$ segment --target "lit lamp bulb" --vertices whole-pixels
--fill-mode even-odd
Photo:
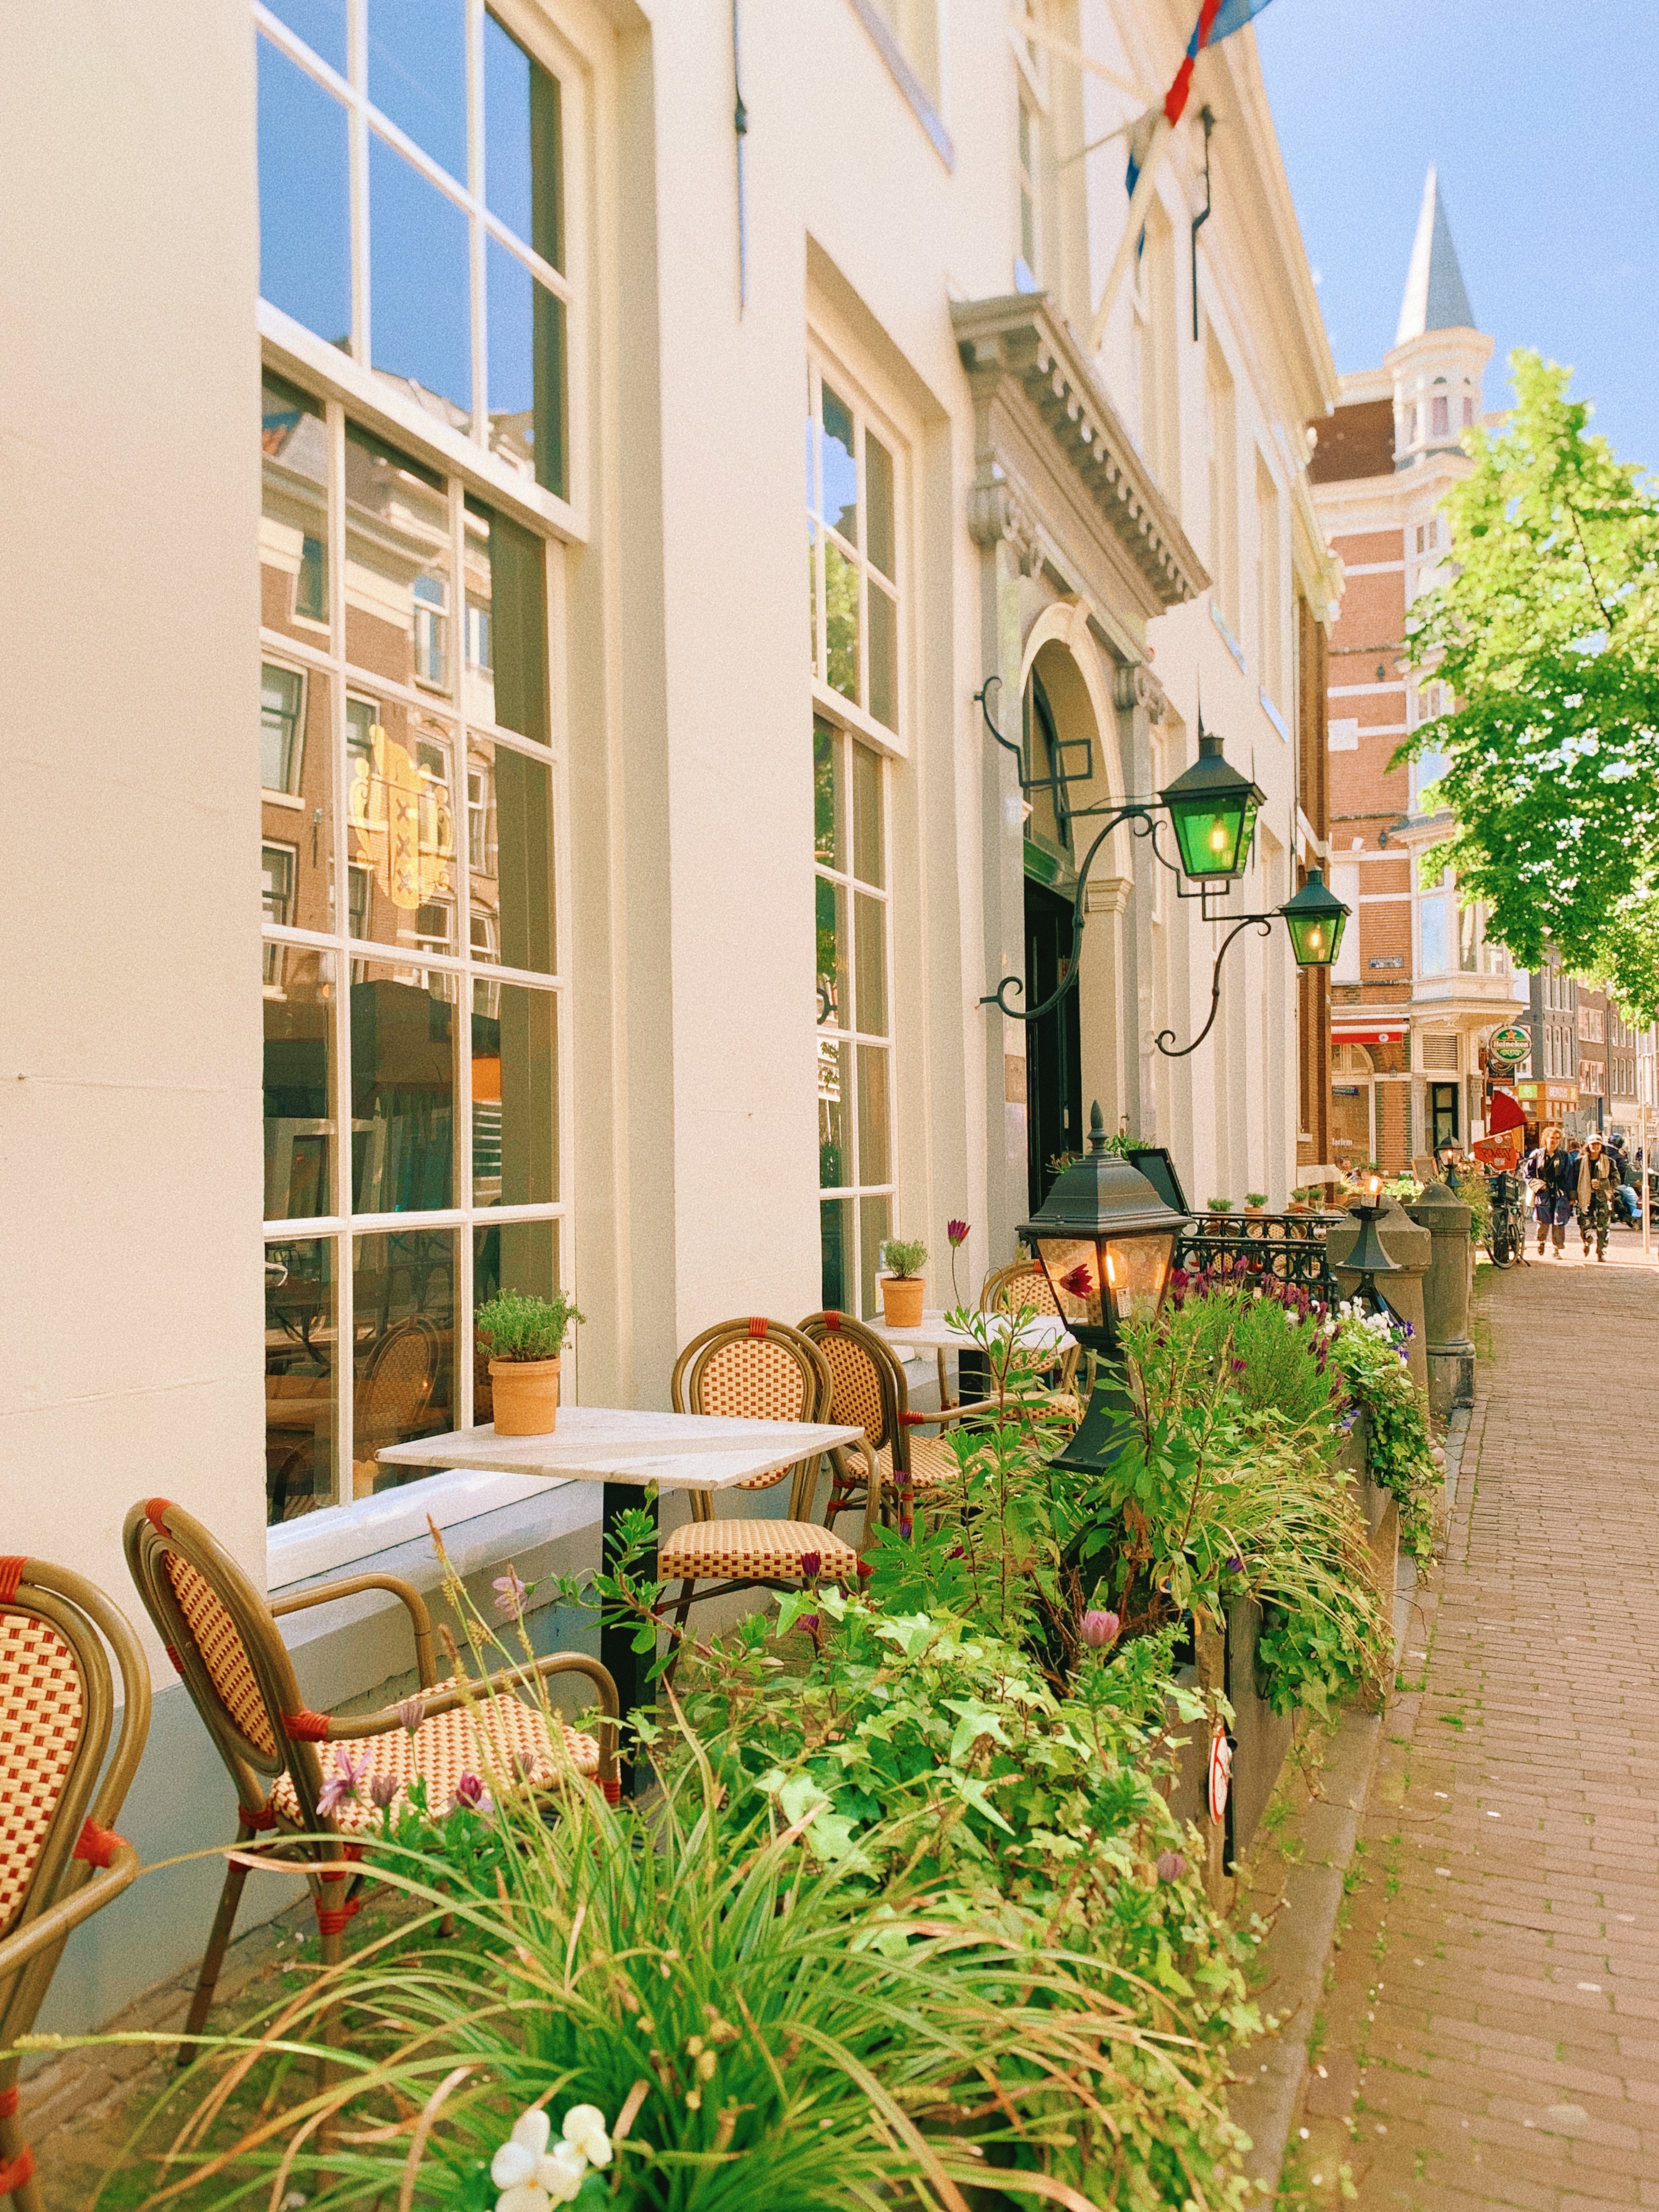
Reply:
[[[1374,1198],[1380,1193],[1382,1177],[1377,1175],[1373,1175],[1368,1179],[1366,1187],[1369,1195]]]
[[[1228,842],[1227,824],[1218,819],[1212,826],[1209,837],[1209,843],[1212,852],[1218,855],[1226,852]]]

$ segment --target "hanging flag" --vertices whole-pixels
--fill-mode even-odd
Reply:
[[[1171,128],[1179,122],[1187,104],[1198,53],[1246,26],[1267,3],[1269,0],[1203,0],[1198,21],[1161,110],[1149,110],[1131,130],[1126,178],[1127,190],[1132,198],[1158,116]]]

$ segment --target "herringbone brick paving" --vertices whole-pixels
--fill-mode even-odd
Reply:
[[[1489,1334],[1442,1576],[1407,1638],[1400,1692],[1390,1708],[1319,2047],[1293,2139],[1283,2200],[1338,2201],[1343,2167],[1364,2212],[1584,2212],[1611,2206],[1659,2206],[1659,1275],[1629,1235],[1613,1240],[1607,1263],[1548,1260],[1489,1279],[1479,1311]]]

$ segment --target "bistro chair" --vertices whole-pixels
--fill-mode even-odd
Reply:
[[[850,1316],[829,1309],[805,1318],[799,1331],[817,1347],[832,1376],[832,1401],[824,1418],[841,1425],[862,1426],[885,1493],[890,1485],[897,1491],[900,1534],[909,1536],[913,1496],[919,1493],[924,1506],[959,1474],[959,1465],[944,1434],[924,1435],[924,1428],[945,1429],[964,1419],[996,1410],[994,1400],[951,1406],[937,1413],[910,1410],[903,1366],[890,1347],[876,1334]],[[826,1515],[827,1524],[854,1500],[864,1482],[859,1473],[839,1469]]]
[[[1052,1288],[1036,1260],[1027,1256],[994,1271],[985,1278],[978,1304],[982,1314],[1034,1310],[1042,1316],[1065,1319]],[[1056,1386],[1062,1392],[1073,1393],[1081,1347],[1075,1343],[1055,1352],[1053,1364],[1057,1368]]]
[[[377,1480],[383,1473],[375,1456],[381,1447],[421,1435],[432,1427],[431,1410],[442,1366],[444,1342],[434,1323],[420,1315],[393,1324],[374,1345],[355,1398],[355,1439],[363,1455],[354,1462],[354,1496],[372,1495]]]
[[[394,1778],[393,1817],[417,1778],[424,1780],[428,1807],[441,1813],[469,1773],[499,1791],[514,1776],[534,1790],[571,1771],[599,1781],[609,1802],[620,1802],[617,1765],[617,1693],[609,1672],[586,1656],[563,1652],[474,1681],[435,1680],[430,1620],[422,1597],[407,1583],[379,1572],[356,1575],[267,1604],[210,1533],[184,1509],[154,1498],[133,1507],[124,1528],[126,1555],[138,1591],[231,1777],[237,1797],[237,1854],[231,1858],[184,2032],[187,2039],[203,2033],[250,1865],[246,1850],[258,1835],[275,1832],[265,1855],[307,1874],[325,1965],[338,1963],[345,1926],[359,1908],[354,1866],[380,1824],[369,1793],[376,1779]],[[374,1589],[398,1597],[410,1614],[422,1715],[411,1732],[401,1706],[346,1717],[313,1711],[305,1705],[276,1618]],[[511,1693],[529,1670],[540,1679],[574,1671],[595,1682],[601,1706],[600,1741],[560,1723],[562,1740],[556,1745],[544,1715]],[[321,1745],[346,1745],[356,1771],[356,1789],[325,1813]],[[180,2046],[181,2065],[194,2055],[188,2042]],[[337,1754],[331,1779],[347,1774]]]
[[[32,1558],[0,1558],[0,2199],[9,2194],[17,2212],[42,2212],[31,2152],[19,2125],[19,2039],[31,2030],[70,1931],[125,1891],[139,1871],[137,1851],[111,1829],[136,1772],[149,1730],[151,1692],[148,1668],[130,1623],[92,1584],[71,1571]],[[122,1677],[119,1729],[112,1755],[115,1695],[106,1643]]]
[[[741,1489],[769,1488],[793,1477],[788,1518],[715,1518],[713,1492],[690,1492],[692,1518],[665,1539],[659,1550],[659,1574],[665,1581],[679,1578],[682,1587],[674,1620],[683,1628],[692,1602],[751,1587],[790,1589],[814,1575],[849,1586],[858,1579],[859,1553],[830,1528],[810,1521],[821,1455],[815,1453],[792,1468],[744,1481]],[[826,1422],[835,1389],[830,1368],[817,1347],[799,1331],[760,1316],[720,1323],[704,1331],[681,1352],[672,1375],[671,1398],[674,1411],[720,1418]],[[880,1479],[870,1449],[859,1446],[867,1464],[866,1534],[879,1510]],[[832,1487],[849,1487],[842,1452],[831,1451]]]

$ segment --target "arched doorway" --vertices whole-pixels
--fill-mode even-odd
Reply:
[[[1049,997],[1070,973],[1073,953],[1075,860],[1069,806],[1064,789],[1036,791],[1026,830],[1024,890],[1025,1005],[1036,1006]],[[1081,1150],[1083,1126],[1079,992],[1073,988],[1049,1014],[1028,1025],[1026,1041],[1028,1198],[1033,1214],[1040,1207],[1054,1177],[1056,1161]],[[1034,665],[1028,678],[1024,703],[1026,753],[1034,777],[1056,776],[1061,759],[1060,727],[1041,672]]]

